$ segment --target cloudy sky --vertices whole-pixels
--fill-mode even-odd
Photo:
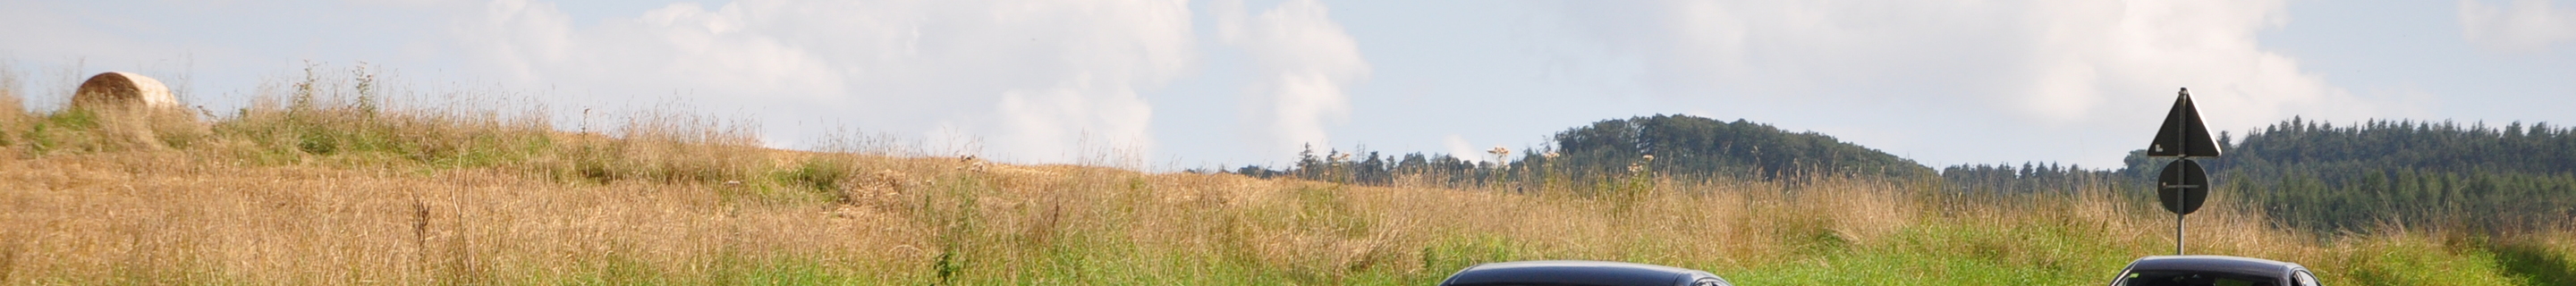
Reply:
[[[2243,131],[2296,116],[2342,123],[2377,118],[2472,122],[2576,122],[2576,2],[2560,0],[2374,1],[1221,1],[836,1],[802,0],[683,1],[407,0],[351,1],[0,1],[0,60],[26,74],[31,92],[51,91],[68,74],[137,70],[173,83],[194,103],[220,110],[244,104],[260,84],[296,74],[310,62],[339,67],[367,62],[420,89],[506,90],[559,111],[669,106],[757,121],[766,145],[809,147],[834,130],[855,130],[966,149],[1013,162],[1080,162],[1114,152],[1161,169],[1289,162],[1301,145],[1403,152],[1471,153],[1494,146],[1541,147],[1551,133],[1593,121],[1653,114],[1683,114],[1769,123],[1793,131],[1817,131],[1933,165],[2041,161],[2112,167],[2127,150],[2143,148],[2177,88],[2190,87],[2212,129]],[[35,109],[58,107],[62,99],[31,98]]]

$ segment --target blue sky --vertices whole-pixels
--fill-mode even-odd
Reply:
[[[2046,161],[2108,167],[2147,140],[2176,88],[2191,87],[2212,129],[2243,131],[2296,116],[2342,123],[2374,118],[2474,122],[2576,122],[2576,22],[2576,2],[2540,0],[2392,1],[1338,1],[637,1],[34,1],[0,0],[0,60],[27,74],[24,90],[45,95],[90,72],[135,71],[162,78],[195,104],[226,110],[313,62],[338,67],[363,62],[383,68],[411,89],[427,93],[469,91],[520,95],[564,116],[584,110],[680,109],[756,121],[767,145],[810,148],[837,130],[858,130],[1013,162],[1108,163],[1156,170],[1288,162],[1300,146],[1443,153],[1544,146],[1551,133],[1598,120],[1657,114],[1683,114],[1769,123],[1792,131],[1816,131],[1933,165]],[[54,108],[63,100],[39,96],[30,108]]]

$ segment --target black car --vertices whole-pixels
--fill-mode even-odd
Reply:
[[[1616,262],[1555,260],[1551,261],[1525,261],[1481,264],[1464,269],[1453,275],[1440,284],[1446,286],[1732,286],[1728,282],[1712,274],[1703,271],[1656,265]]]
[[[2111,286],[2318,286],[2317,278],[2300,264],[2263,259],[2228,256],[2188,255],[2184,256],[2152,256],[2139,259],[2133,262],[2116,277]]]

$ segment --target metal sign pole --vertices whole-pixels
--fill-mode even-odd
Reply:
[[[2175,255],[2184,255],[2186,234],[2185,217],[2184,213],[2176,212],[2176,232]],[[2173,191],[2176,197],[2176,201],[2180,201],[2184,197],[2187,189]],[[2175,146],[2183,146],[2180,138],[2188,136],[2176,136],[2177,141]],[[2187,155],[2178,157],[2178,161],[2189,161],[2189,156]],[[2185,154],[2189,153],[2186,150]]]
[[[2217,143],[2211,140],[2206,128],[2199,119],[2197,110],[2194,106],[2186,89],[2178,91],[2175,104],[2168,114],[2146,154],[2151,157],[2175,157],[2174,161],[2168,162],[2159,175],[2156,191],[2164,208],[2175,214],[2175,255],[2185,255],[2188,235],[2186,216],[2199,208],[2211,187],[2206,172],[2190,157],[2220,157]]]
[[[2176,232],[2175,255],[2184,255],[2185,236],[2184,213],[2176,212]],[[2180,156],[2177,157],[2177,161],[2188,161],[2190,150],[2185,143],[2184,137],[2191,137],[2189,136],[2174,136],[2173,146],[2177,148],[2181,148]],[[2175,127],[2175,134],[2182,134],[2186,133],[2184,124],[2167,124]],[[2176,197],[2174,201],[2179,201],[2186,196],[2184,190],[2177,190],[2173,192]],[[2169,118],[2166,120],[2175,121],[2181,123],[2182,118]]]
[[[2186,234],[2185,217],[2184,213],[2176,212],[2176,232],[2175,255],[2184,255]],[[2176,197],[2176,201],[2179,201],[2188,195],[2185,194],[2189,187],[2183,187],[2186,189],[2180,189],[2173,192]],[[2177,161],[2189,161],[2188,149],[2184,149],[2183,156],[2178,157]],[[2189,136],[2175,136],[2176,141],[2174,146],[2186,146],[2181,138]],[[2177,126],[2177,134],[2184,133],[2180,124],[2172,124]]]

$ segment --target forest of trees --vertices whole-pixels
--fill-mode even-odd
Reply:
[[[2440,225],[2507,231],[2565,224],[2576,217],[2576,128],[2514,123],[2499,127],[2451,122],[2371,121],[2346,127],[2296,118],[2235,137],[2223,131],[2217,140],[2225,154],[2217,158],[2198,158],[2223,191],[2234,191],[2285,224],[2321,231],[2362,231],[2379,224]],[[1935,170],[1902,158],[1812,132],[1793,132],[1742,120],[1728,122],[1683,115],[1659,115],[1596,122],[1557,133],[1547,149],[1514,151],[1503,163],[1469,160],[1444,154],[1383,156],[1374,151],[1303,153],[1296,164],[1277,169],[1249,165],[1231,172],[1262,177],[1286,177],[1370,185],[1408,183],[1463,187],[1593,184],[1642,176],[1687,180],[1706,179],[1797,180],[1824,177],[1938,180],[1946,192],[1992,195],[2069,194],[2084,190],[2107,190],[2145,198],[2156,174],[2169,159],[2144,157],[2144,150],[2132,151],[2117,169],[2096,169],[2051,163],[1956,165]]]
[[[2373,121],[2345,126],[2296,118],[2251,132],[2233,143],[2223,135],[2219,141],[2225,154],[2220,158],[2199,159],[2222,189],[2239,190],[2273,216],[2291,224],[2324,231],[2363,230],[2375,224],[2452,225],[2484,229],[2511,230],[2565,223],[2576,216],[2576,135],[2576,129],[2515,122],[2498,128],[2481,124],[2463,125],[2455,122]],[[2123,177],[2142,182],[2150,180],[2167,159],[2152,159],[2134,152],[2124,161]]]
[[[2510,123],[2500,127],[2452,122],[2390,121],[2378,120],[2343,126],[2295,118],[2248,133],[2239,140],[2223,132],[2216,140],[2225,154],[2216,158],[2197,158],[2223,191],[2232,191],[2282,223],[2321,232],[2366,231],[2383,224],[2456,226],[2492,231],[2512,231],[2569,224],[2576,216],[2576,134],[2576,129],[2537,124]],[[2146,196],[2158,171],[2172,158],[2147,158],[2142,150],[2133,150],[2118,169],[2095,169],[2030,162],[2017,167],[2006,165],[1966,165],[1947,167],[1941,172],[1946,188],[1957,192],[2003,194],[2068,193],[2084,189],[2112,190],[2134,196]]]
[[[1410,183],[1421,183],[1454,188],[1480,187],[1496,181],[1511,172],[1507,165],[1463,159],[1444,154],[1428,155],[1418,152],[1395,156],[1382,155],[1378,152],[1364,150],[1347,152],[1338,150],[1329,150],[1319,155],[1311,147],[1301,153],[1297,162],[1280,169],[1272,169],[1262,166],[1248,165],[1227,172],[1263,178],[1285,177],[1363,185],[1390,185],[1402,178],[1411,179]]]
[[[2053,163],[2025,163],[2018,167],[2003,164],[1995,165],[1976,164],[1945,167],[1940,173],[1945,190],[1956,193],[2002,195],[2047,194],[2073,194],[2081,190],[2111,190],[2124,191],[2145,190],[2152,181],[2127,177],[2117,170],[2093,170],[2073,165],[2061,165]]]
[[[1770,180],[1819,176],[1926,177],[1936,174],[1933,170],[1913,161],[1814,132],[1789,132],[1769,125],[1738,120],[1727,122],[1685,115],[1658,115],[1622,120],[1608,120],[1557,133],[1552,139],[1561,155],[1555,159],[1539,158],[1542,162],[1579,178],[1609,176],[1626,172],[1628,165],[1648,155],[1657,156],[1646,165],[1660,174]]]

